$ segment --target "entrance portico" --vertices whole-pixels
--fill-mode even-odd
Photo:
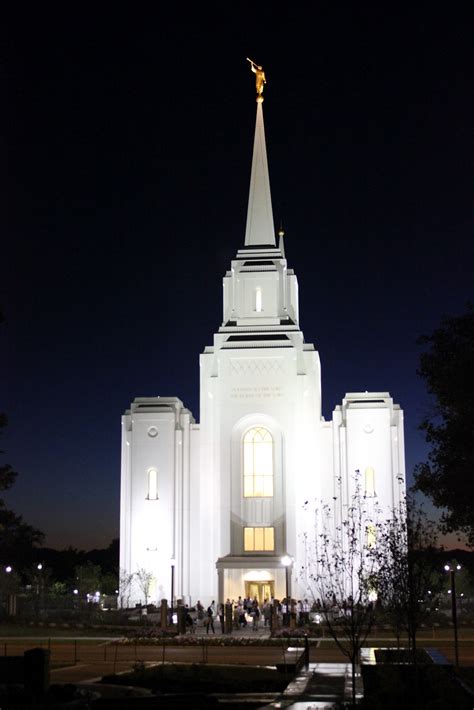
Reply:
[[[283,599],[286,595],[286,570],[281,557],[259,556],[236,556],[228,555],[217,560],[216,565],[218,576],[218,600],[223,603],[227,598],[234,600],[243,595],[252,598],[257,597],[260,604],[267,598]],[[292,567],[290,567],[288,577],[288,591],[291,596],[291,587]]]

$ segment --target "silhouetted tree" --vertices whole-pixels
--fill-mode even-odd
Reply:
[[[13,484],[18,474],[13,469],[11,465],[7,463],[0,464],[0,491],[8,490]],[[0,413],[0,436],[2,436],[4,428],[7,426],[8,420],[4,413]],[[0,506],[4,506],[5,504],[4,500],[0,498]],[[0,454],[4,454],[4,450],[0,450]]]
[[[428,391],[433,398],[433,408],[419,425],[431,447],[427,462],[421,463],[415,468],[416,488],[431,498],[435,506],[445,509],[441,518],[444,532],[460,532],[466,534],[470,545],[474,545],[474,448],[472,444],[474,437],[474,312],[471,304],[466,314],[458,317],[445,318],[439,327],[430,335],[421,337],[419,342],[428,349],[421,354],[419,373],[426,382]]]
[[[431,613],[432,601],[441,589],[442,578],[436,547],[437,533],[435,524],[428,520],[424,512],[411,498],[406,498],[394,512],[393,515],[379,526],[377,547],[372,551],[377,565],[377,591],[381,602],[395,631],[398,641],[403,630],[407,632],[409,651],[412,659],[416,664],[416,640],[418,629]]]
[[[7,564],[18,566],[19,563],[23,564],[31,559],[32,548],[43,540],[44,536],[42,532],[25,523],[21,517],[6,507],[4,499],[0,497],[0,560]],[[9,463],[0,463],[0,492],[10,489],[18,475]],[[3,432],[8,422],[7,416],[0,412],[0,439],[3,435]],[[4,320],[3,314],[0,308],[0,325]],[[0,449],[0,455],[5,453]]]

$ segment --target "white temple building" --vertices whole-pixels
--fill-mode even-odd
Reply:
[[[177,397],[137,397],[122,417],[120,564],[122,577],[146,570],[151,577],[148,601],[156,603],[165,598],[182,598],[187,603],[220,601],[245,596],[284,598],[287,572],[281,558],[292,558],[288,574],[291,595],[300,599],[308,594],[300,571],[308,565],[307,544],[314,532],[302,510],[307,501],[327,501],[334,509],[335,520],[342,519],[355,484],[353,475],[358,471],[366,500],[374,499],[382,509],[393,510],[405,494],[403,413],[387,392],[348,393],[334,410],[332,420],[326,422],[321,413],[321,372],[319,356],[313,345],[306,342],[299,326],[298,285],[294,271],[287,266],[281,234],[277,247],[274,228],[264,130],[262,96],[257,95],[257,112],[245,240],[223,279],[223,321],[210,344],[200,356],[200,423]],[[131,591],[123,595],[129,604],[144,602],[144,592],[135,576]]]

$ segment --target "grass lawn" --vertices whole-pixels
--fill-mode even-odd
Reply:
[[[100,637],[121,638],[123,635],[122,631],[105,628],[96,627],[92,628],[78,628],[74,626],[67,627],[61,626],[48,626],[5,624],[0,624],[0,639],[7,637],[35,637],[41,639],[67,637],[67,638]]]

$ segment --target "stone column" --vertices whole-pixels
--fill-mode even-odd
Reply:
[[[222,568],[218,568],[218,603],[224,603],[224,571]]]

